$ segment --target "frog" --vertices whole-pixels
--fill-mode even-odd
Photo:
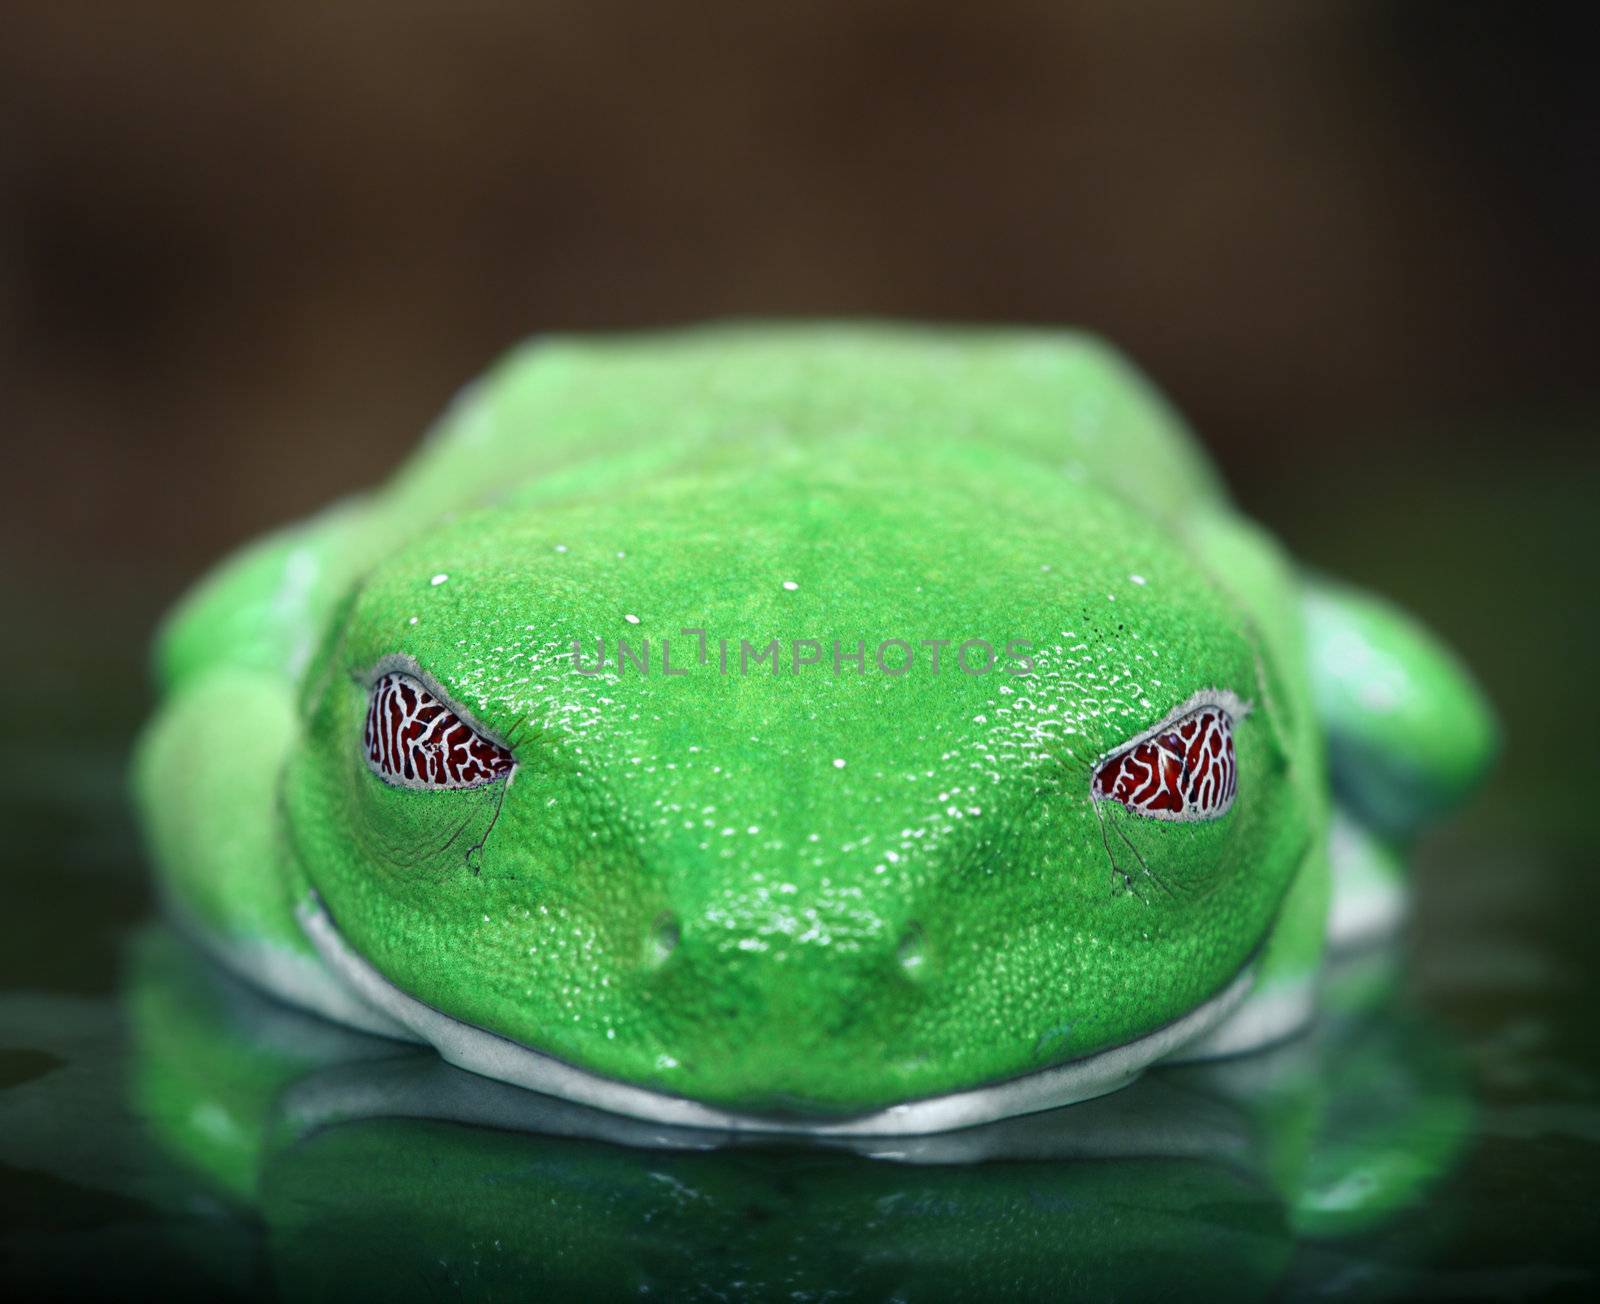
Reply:
[[[1326,958],[1394,936],[1407,913],[1407,862],[1418,835],[1468,797],[1493,761],[1497,726],[1480,688],[1452,651],[1387,601],[1298,565],[1238,508],[1185,420],[1128,359],[1091,333],[1062,329],[828,321],[735,323],[532,339],[461,392],[385,483],[242,548],[182,597],[155,640],[158,704],[135,749],[133,784],[165,913],[219,962],[276,998],[368,1033],[426,1043],[453,1065],[546,1095],[663,1126],[834,1136],[931,1134],[1066,1105],[1125,1087],[1151,1067],[1246,1054],[1289,1038],[1314,1020]]]

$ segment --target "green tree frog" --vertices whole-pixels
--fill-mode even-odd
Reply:
[[[414,458],[380,488],[248,547],[199,584],[164,625],[156,653],[163,699],[138,748],[135,784],[167,909],[222,962],[279,998],[369,1031],[425,1041],[458,1066],[559,1097],[662,1124],[866,1135],[940,1131],[1068,1103],[1120,1088],[1152,1064],[1238,1053],[1287,1037],[1312,1017],[1323,954],[1391,931],[1404,908],[1402,858],[1411,835],[1469,791],[1494,749],[1492,719],[1464,670],[1418,626],[1380,601],[1301,572],[1235,508],[1179,418],[1116,353],[1090,336],[1057,331],[817,324],[718,326],[634,336],[542,339],[514,352],[455,400]]]

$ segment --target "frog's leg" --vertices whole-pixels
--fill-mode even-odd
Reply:
[[[1329,772],[1335,807],[1330,846],[1334,883],[1328,938],[1334,947],[1352,946],[1391,932],[1404,913],[1404,854],[1416,833],[1459,803],[1485,774],[1496,747],[1496,728],[1482,694],[1456,659],[1416,622],[1378,598],[1319,578],[1305,582],[1302,601],[1313,701],[1327,740]]]
[[[174,920],[227,966],[282,999],[368,1030],[400,1035],[392,1022],[355,997],[325,966],[300,929],[293,911],[293,866],[282,837],[278,779],[300,729],[295,702],[298,678],[310,652],[309,632],[323,628],[341,582],[335,562],[346,552],[355,514],[348,508],[271,537],[227,561],[184,601],[161,633],[157,658],[165,699],[136,747],[133,793],[142,811],[164,905]]]

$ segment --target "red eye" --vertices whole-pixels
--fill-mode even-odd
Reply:
[[[513,769],[514,761],[509,751],[481,736],[412,677],[396,671],[381,676],[373,685],[365,729],[366,756],[371,767],[382,779],[401,786],[436,789],[468,788],[495,781]]]
[[[1232,715],[1219,704],[1203,704],[1112,754],[1096,768],[1091,786],[1094,799],[1116,801],[1137,814],[1164,820],[1192,820],[1218,818],[1230,808],[1236,792],[1237,777]]]

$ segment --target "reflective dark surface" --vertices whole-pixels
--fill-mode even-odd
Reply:
[[[212,968],[167,928],[151,925],[125,940],[118,1000],[42,994],[7,1001],[9,1085],[0,1102],[9,1191],[26,1213],[8,1238],[19,1275],[110,1287],[136,1280],[168,1290],[324,1297],[503,1297],[536,1282],[574,1297],[800,1298],[1144,1297],[1171,1289],[1264,1298],[1327,1284],[1330,1261],[1358,1295],[1411,1289],[1459,1221],[1454,1177],[1471,1141],[1472,1098],[1460,1049],[1397,990],[1392,957],[1370,954],[1333,974],[1319,1031],[1264,1056],[1152,1075],[1127,1091],[1073,1108],[937,1138],[784,1146],[630,1123],[454,1071],[426,1052],[342,1031],[264,1000]]]

